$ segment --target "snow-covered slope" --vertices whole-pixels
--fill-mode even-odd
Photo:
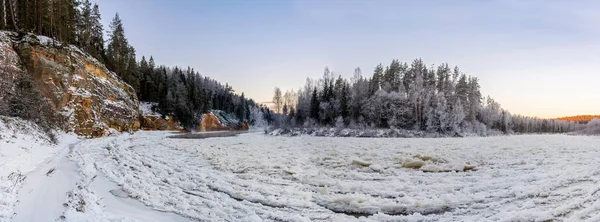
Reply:
[[[57,145],[53,144],[48,136],[32,123],[18,119],[0,116],[0,216],[0,221],[9,221],[13,215],[15,210],[15,205],[18,199],[17,195],[29,172],[33,171],[37,166],[49,160],[64,149],[64,144],[74,140],[75,136],[63,135],[58,136],[59,144]]]
[[[89,174],[96,171],[91,168],[80,169],[76,162],[71,161],[74,150],[81,148],[77,145],[83,141],[73,134],[59,134],[56,144],[51,142],[50,138],[32,123],[15,118],[0,117],[0,222],[89,221],[141,221],[145,222],[182,221],[191,221],[176,214],[156,211],[133,199],[121,198],[110,193],[120,186],[109,180],[101,174]]]

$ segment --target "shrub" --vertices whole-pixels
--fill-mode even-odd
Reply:
[[[35,86],[35,83],[30,75],[25,73],[18,75],[14,82],[14,89],[8,92],[4,99],[3,105],[0,109],[0,115],[6,115],[12,117],[16,117],[36,123],[49,137],[54,142],[58,142],[53,132],[54,129],[62,129],[64,126],[61,116],[54,110],[46,98],[44,98]]]

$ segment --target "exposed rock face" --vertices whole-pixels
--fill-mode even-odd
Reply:
[[[202,132],[205,131],[212,131],[233,130],[247,130],[249,129],[248,124],[246,121],[230,126],[225,126],[222,122],[217,116],[212,113],[206,113],[208,114],[204,114],[202,119],[198,125],[196,131]]]
[[[233,129],[237,130],[249,130],[249,126],[247,121],[244,121],[242,122]]]
[[[227,128],[221,124],[221,122],[215,115],[211,113],[206,113],[208,114],[204,114],[202,119],[198,125],[197,130],[198,131],[214,131],[227,130]]]
[[[17,52],[12,49],[12,43],[9,38],[5,32],[0,32],[0,101],[6,101],[5,99],[8,94],[14,87],[13,81],[22,71],[19,66],[20,60]]]
[[[184,129],[180,126],[179,122],[175,121],[173,117],[168,117],[168,119],[165,119],[159,116],[145,116],[141,117],[141,129],[144,130],[182,130]]]
[[[139,102],[133,88],[120,79],[115,73],[111,72],[102,64],[95,59],[73,46],[64,46],[45,37],[38,37],[30,35],[19,37],[15,34],[8,32],[0,32],[0,69],[5,68],[16,69],[26,68],[21,74],[28,74],[33,76],[37,86],[42,95],[49,100],[56,112],[61,112],[68,122],[71,130],[80,135],[91,137],[97,137],[107,134],[110,128],[120,131],[135,131],[140,128],[139,115]],[[5,82],[14,77],[1,75],[0,79]]]

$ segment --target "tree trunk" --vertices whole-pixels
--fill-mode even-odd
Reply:
[[[15,6],[12,4],[15,2],[10,2],[10,0],[9,1],[9,5],[8,9],[9,8],[12,21],[13,25],[13,30],[17,31],[18,30],[18,26],[16,21],[15,18]]]

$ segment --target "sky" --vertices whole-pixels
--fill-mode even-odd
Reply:
[[[237,93],[244,92],[246,96],[260,102],[271,101],[275,85],[283,90],[300,89],[308,78],[322,78],[324,68],[328,67],[337,75],[350,78],[355,67],[361,67],[364,77],[370,77],[375,66],[380,63],[387,65],[395,58],[408,63],[419,57],[426,63],[438,65],[444,63],[459,67],[462,72],[479,78],[483,95],[492,97],[511,113],[548,118],[584,114],[600,114],[600,1],[587,0],[573,1],[532,0],[446,1],[441,0],[417,1],[385,0],[189,0],[93,0],[99,4],[105,30],[117,11],[122,20],[128,40],[136,49],[138,57],[152,55],[157,63],[172,66],[192,67],[203,75],[231,85]]]

